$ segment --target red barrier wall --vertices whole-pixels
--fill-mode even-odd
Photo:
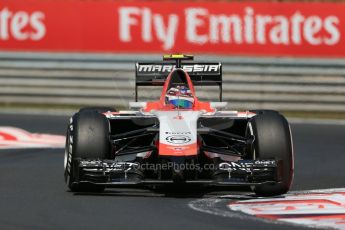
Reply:
[[[131,2],[111,1],[82,1],[78,0],[60,1],[14,0],[1,0],[0,5],[0,50],[65,51],[131,53],[163,53],[179,52],[236,55],[293,56],[345,57],[345,3],[255,3],[246,2],[240,3],[220,2],[216,3],[206,2],[159,2],[136,1]]]

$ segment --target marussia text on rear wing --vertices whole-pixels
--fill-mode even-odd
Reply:
[[[181,69],[188,73],[192,81],[195,86],[218,86],[220,90],[219,98],[222,102],[222,67],[220,63],[185,62],[181,64]],[[171,71],[176,68],[176,64],[172,62],[158,62],[154,63],[136,63],[136,78],[135,97],[135,101],[138,101],[138,86],[162,86]]]

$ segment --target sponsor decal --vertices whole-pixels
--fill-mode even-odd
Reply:
[[[170,135],[191,135],[191,132],[189,131],[185,131],[187,132],[165,132],[165,134]]]
[[[249,199],[238,201],[229,202],[228,207],[232,210],[242,212],[249,215],[253,215],[257,217],[277,221],[281,221],[289,223],[298,224],[314,227],[340,229],[345,229],[345,189],[340,189],[336,190],[322,190],[297,194],[289,194],[282,198],[256,199]]]
[[[65,148],[65,136],[45,134],[31,133],[19,128],[13,127],[0,127],[0,149],[7,149],[30,148]]]
[[[89,160],[81,161],[80,160],[79,167],[85,168],[83,169],[86,171],[92,171],[111,172],[125,172],[130,171],[130,170],[139,168],[139,164],[138,163],[126,162],[119,162],[109,163],[101,161],[95,160],[87,161]]]
[[[68,133],[66,147],[68,148],[65,148],[64,162],[65,176],[67,184],[69,184],[71,172],[72,164],[72,159],[73,141],[73,129],[74,131],[73,124],[73,117],[71,117],[69,121],[68,129],[69,127]]]
[[[240,45],[244,44],[253,45],[251,44],[299,45],[303,43],[310,45],[335,45],[340,41],[339,18],[333,15],[328,15],[325,17],[314,15],[306,15],[297,10],[290,15],[282,14],[275,12],[263,13],[253,7],[243,5],[235,11],[231,10],[227,12],[223,9],[220,13],[220,7],[226,4],[213,5],[213,9],[207,4],[199,4],[195,6],[190,6],[186,5],[180,12],[172,12],[166,15],[166,23],[164,23],[164,15],[151,7],[129,6],[119,7],[119,14],[120,30],[119,36],[121,41],[126,42],[134,41],[133,32],[138,29],[141,33],[141,41],[151,41],[156,39],[161,45],[163,50],[168,50],[175,47],[179,29],[182,25],[185,29],[185,43],[201,45],[207,44],[229,44]],[[218,12],[212,12],[216,8]]]
[[[185,118],[181,115],[176,115],[178,116],[173,117],[173,119],[179,120],[183,120]]]
[[[345,24],[345,4],[341,3],[257,2],[208,2],[162,1],[158,3],[150,1],[87,1],[77,0],[48,2],[37,0],[31,0],[29,4],[21,0],[2,0],[0,4],[0,48],[7,50],[58,51],[115,52],[153,53],[168,52],[174,53],[179,52],[225,54],[231,55],[300,56],[345,57],[344,22]],[[209,71],[218,68],[215,66],[201,66],[186,66],[190,72]],[[163,71],[169,71],[170,67],[166,66]],[[162,68],[155,66],[143,68]]]
[[[1,7],[2,4],[0,4],[0,41],[29,41],[29,42],[42,40],[46,34],[45,17],[45,13],[39,10],[31,11],[24,8],[20,10],[14,9],[7,7]]]
[[[203,73],[207,72],[212,73],[219,73],[220,71],[220,65],[218,64],[194,64],[190,65],[182,65],[182,69],[186,72],[191,73]],[[143,73],[169,73],[176,67],[175,65],[157,64],[141,64],[136,68],[138,68],[138,72]]]
[[[255,160],[254,163],[256,165],[268,166],[271,165],[275,166],[276,165],[276,161],[274,160]]]
[[[233,162],[224,162],[219,164],[219,169],[221,170],[228,171],[232,171],[241,170],[249,172],[253,169],[251,168],[259,168],[272,167],[276,167],[276,161],[274,160],[257,160],[253,161],[243,160],[239,160],[241,161]]]
[[[166,137],[166,141],[173,144],[183,144],[188,143],[192,140],[191,139],[189,136],[183,135],[174,135]]]
[[[219,164],[219,168],[222,170],[226,170],[239,169],[249,169],[253,167],[253,163],[251,162],[224,162]]]

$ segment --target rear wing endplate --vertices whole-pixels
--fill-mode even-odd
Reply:
[[[192,81],[194,86],[218,86],[220,90],[219,97],[220,101],[222,101],[222,68],[221,63],[212,63],[204,62],[206,63],[197,62],[182,62],[181,67],[184,71],[188,73]],[[164,86],[165,81],[169,74],[175,67],[177,63],[169,62],[159,62],[155,63],[136,63],[135,90],[135,101],[138,101],[138,86]]]

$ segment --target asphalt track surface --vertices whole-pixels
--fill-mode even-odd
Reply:
[[[251,219],[243,220],[237,218],[223,217],[195,211],[188,207],[188,203],[197,199],[210,197],[221,194],[237,194],[232,191],[207,193],[199,192],[187,193],[178,191],[165,193],[146,190],[123,189],[119,190],[110,190],[102,194],[75,194],[68,191],[63,180],[63,149],[33,149],[29,150],[0,150],[0,229],[165,229],[239,229],[305,229],[301,227],[282,224],[272,224]],[[295,148],[295,178],[292,190],[302,190],[345,187],[345,143],[345,125],[293,124],[292,129]],[[0,114],[0,126],[16,126],[32,132],[38,132],[64,135],[68,118],[60,116],[16,115]]]

